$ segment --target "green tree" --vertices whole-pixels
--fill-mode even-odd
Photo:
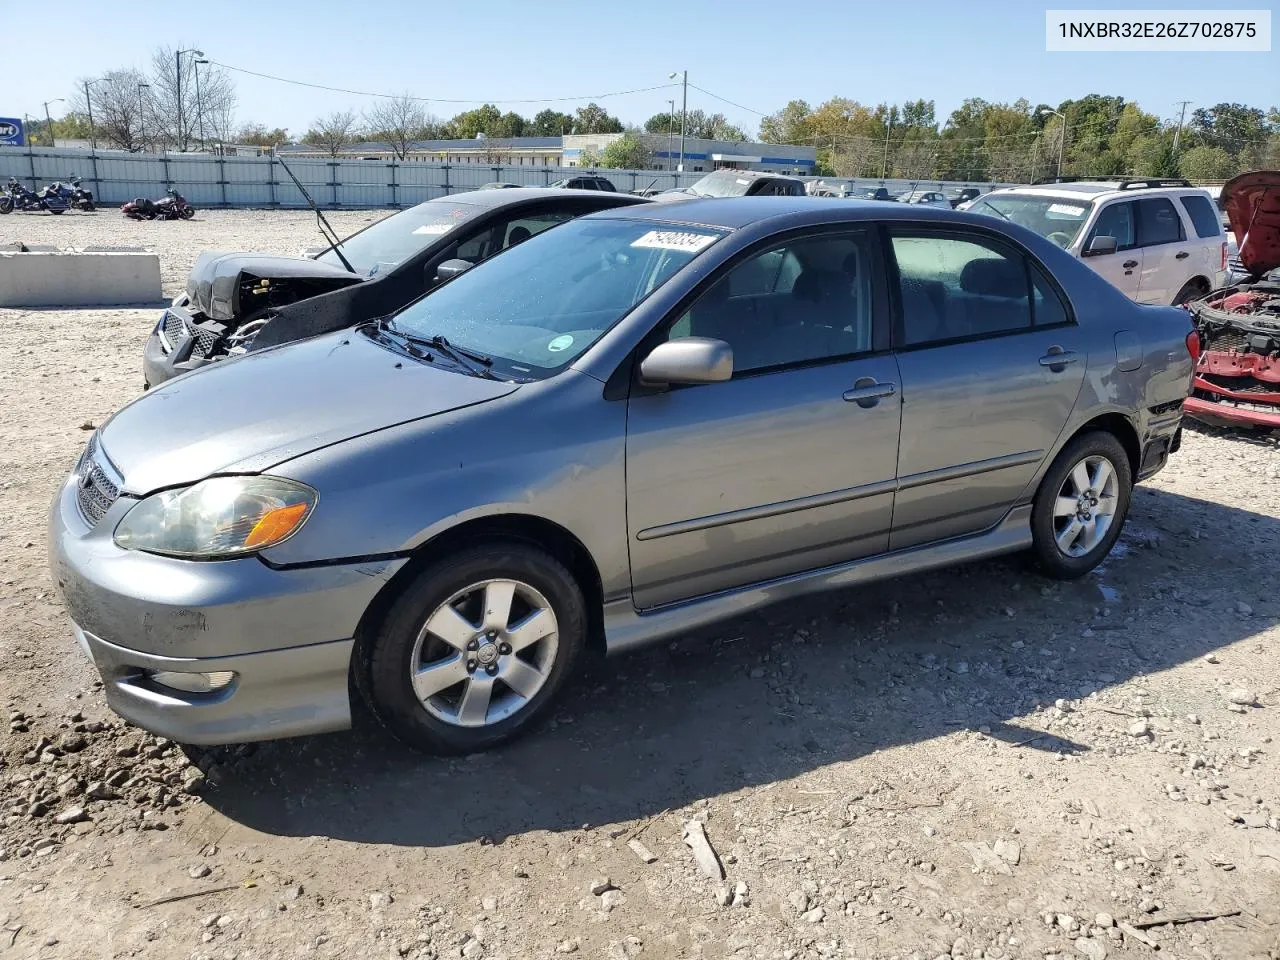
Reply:
[[[635,132],[628,132],[607,145],[595,160],[595,166],[608,168],[642,170],[649,166],[651,159],[651,151]]]
[[[525,128],[526,135],[535,136],[558,136],[571,132],[574,121],[573,115],[549,109],[544,109],[535,115]]]
[[[287,129],[282,128],[268,129],[263,123],[246,123],[235,135],[235,142],[262,147],[274,147],[291,142]]]
[[[1224,147],[1201,145],[1185,151],[1178,159],[1178,166],[1183,176],[1193,180],[1226,180],[1239,172],[1239,164]]]
[[[475,139],[481,132],[487,136],[503,136],[499,129],[503,121],[503,115],[495,105],[485,104],[478,108],[459,113],[448,122],[449,132],[448,137],[455,139]]]
[[[611,115],[602,107],[593,102],[576,110],[571,132],[575,134],[620,133],[624,130],[623,124],[618,118]]]
[[[799,144],[813,142],[813,131],[811,121],[812,110],[805,100],[791,100],[785,107],[760,121],[759,137],[763,142],[772,143]]]

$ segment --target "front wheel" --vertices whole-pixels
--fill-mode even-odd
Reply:
[[[585,641],[588,621],[583,594],[569,571],[552,556],[534,547],[518,543],[498,542],[471,547],[424,568],[401,592],[374,633],[362,643],[363,690],[375,714],[395,736],[412,746],[433,753],[468,753],[497,745],[526,731],[551,705],[572,672]]]
[[[12,197],[8,196],[0,196],[0,214],[8,214],[12,212],[14,208],[14,203]]]
[[[82,200],[80,206],[84,212],[93,212],[95,209],[95,203],[91,200]]]
[[[1100,431],[1077,436],[1060,452],[1043,479],[1033,504],[1032,517],[1033,550],[1042,572],[1057,579],[1076,579],[1088,573],[1106,557],[1119,536],[1129,508],[1132,486],[1132,475],[1127,453],[1117,438],[1111,433]]]
[[[195,208],[188,206],[179,211],[181,218],[185,220],[189,220],[193,218],[196,212]]]

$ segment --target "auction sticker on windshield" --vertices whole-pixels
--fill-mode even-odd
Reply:
[[[552,339],[547,346],[548,352],[561,352],[572,346],[574,339],[572,335],[565,334]]]
[[[1068,216],[1079,216],[1085,212],[1085,208],[1067,204],[1053,203],[1048,208],[1048,212],[1060,214]]]
[[[672,250],[693,253],[697,253],[716,240],[716,236],[699,233],[676,231],[652,230],[631,243],[632,248],[646,248]]]
[[[438,224],[425,224],[420,226],[412,232],[416,235],[443,235],[453,229],[453,225],[446,223],[440,223]]]

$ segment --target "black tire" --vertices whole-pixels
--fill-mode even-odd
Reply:
[[[81,209],[85,212],[93,212],[95,209],[95,203],[91,200],[85,200],[81,202]]]
[[[1194,279],[1184,284],[1172,302],[1172,306],[1178,306],[1200,298],[1210,293],[1208,284],[1198,279]]]
[[[12,213],[14,206],[12,198],[8,196],[0,196],[0,215]]]
[[[1108,554],[1121,533],[1130,505],[1133,481],[1128,456],[1123,446],[1113,433],[1096,431],[1077,436],[1067,444],[1055,459],[1042,481],[1033,503],[1032,516],[1033,554],[1040,570],[1045,574],[1056,579],[1078,579],[1093,570]],[[1091,457],[1102,457],[1109,461],[1116,477],[1115,507],[1109,528],[1093,547],[1080,556],[1070,556],[1061,549],[1057,540],[1059,518],[1054,515],[1055,504],[1074,467]]]
[[[184,220],[191,220],[194,216],[196,212],[195,208],[191,207],[184,207],[180,213],[181,218]]]
[[[357,684],[376,717],[398,740],[428,753],[463,754],[490,748],[522,734],[547,712],[568,680],[586,643],[588,619],[582,592],[567,568],[541,549],[517,542],[494,542],[477,545],[443,558],[422,569],[402,590],[382,619],[362,641],[357,663]],[[458,592],[483,581],[502,578],[519,581],[538,591],[549,603],[557,624],[557,644],[542,687],[512,715],[480,727],[463,727],[432,714],[414,692],[410,679],[417,635],[428,618]]]
[[[50,213],[55,215],[59,215],[65,212],[65,208],[48,208]]]

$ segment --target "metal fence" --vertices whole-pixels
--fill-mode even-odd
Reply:
[[[0,148],[0,181],[13,177],[32,189],[75,174],[102,204],[120,204],[142,195],[153,199],[174,187],[197,207],[299,208],[307,205],[302,195],[276,158],[177,154],[138,154],[121,151],[33,148]],[[588,173],[608,178],[621,192],[686,186],[704,174],[654,171],[468,163],[443,164],[422,162],[308,157],[285,160],[318,204],[327,208],[400,208],[449,194],[473,190],[487,182],[498,181],[543,187],[561,178]],[[866,180],[860,182],[897,190],[995,185],[932,181]]]

